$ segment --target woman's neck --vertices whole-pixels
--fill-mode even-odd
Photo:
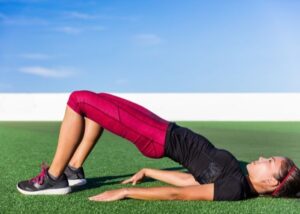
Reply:
[[[251,192],[258,195],[264,192],[266,190],[262,189],[262,187],[257,183],[256,183],[254,179],[253,179],[248,175],[245,176],[251,189]]]

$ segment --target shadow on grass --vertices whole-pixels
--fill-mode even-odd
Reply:
[[[87,180],[87,184],[83,186],[76,187],[72,187],[72,192],[77,192],[90,189],[97,188],[101,186],[119,184],[124,180],[129,177],[133,176],[135,174],[123,174],[125,175],[108,176],[89,178],[85,179]],[[186,168],[180,167],[174,167],[170,168],[164,168],[160,170],[164,170],[175,171],[183,170]],[[149,182],[153,182],[157,180],[149,178],[144,178],[142,182],[144,183]]]
[[[97,188],[101,186],[119,184],[124,180],[129,177],[133,176],[135,174],[123,174],[125,175],[108,176],[89,178],[85,179],[87,180],[87,184],[83,186],[76,187],[72,187],[72,192],[77,192],[90,189]],[[244,161],[239,161],[240,166],[243,172],[243,174],[247,174],[246,165],[249,163]],[[174,167],[170,168],[164,168],[160,170],[178,171],[180,170],[181,171],[186,169],[182,167]],[[145,178],[144,180],[143,178],[143,183],[156,181],[156,180],[149,178]]]

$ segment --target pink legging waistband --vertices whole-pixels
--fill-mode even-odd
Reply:
[[[160,158],[164,156],[164,147],[167,129],[169,124],[169,122],[161,118],[147,109],[135,103],[113,95],[105,93],[96,93],[89,91],[81,90],[83,91],[76,91],[72,92],[67,103],[69,107],[79,114],[92,120],[99,124],[100,126],[109,131],[134,143],[141,153],[146,156],[152,158]]]

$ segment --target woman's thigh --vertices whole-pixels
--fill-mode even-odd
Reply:
[[[155,158],[163,157],[165,140],[167,129],[169,122],[161,118],[147,109],[137,104],[122,98],[106,93],[96,93],[89,91],[75,91],[70,96],[68,104],[74,111],[96,122],[104,128],[134,143],[141,153],[148,157]]]

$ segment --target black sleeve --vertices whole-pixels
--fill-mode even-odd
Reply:
[[[237,179],[232,177],[228,177],[220,180],[217,180],[214,184],[214,201],[232,201],[239,200],[243,199],[243,190],[242,183]]]

